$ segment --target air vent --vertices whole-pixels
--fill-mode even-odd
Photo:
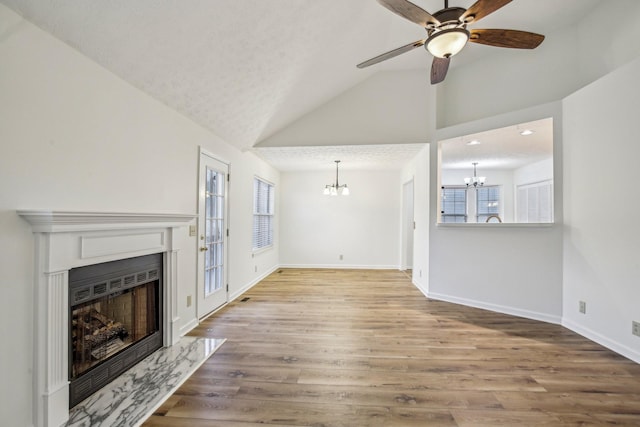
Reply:
[[[102,283],[101,283],[94,285],[94,295],[99,295],[103,294],[107,292],[107,284],[108,283],[104,282]]]
[[[124,276],[124,284],[127,286],[135,284],[135,275]]]
[[[88,288],[80,290],[79,289],[76,293],[75,291],[74,300],[76,303],[85,299],[89,297],[90,295],[90,289]]]
[[[154,280],[158,278],[159,276],[158,272],[160,272],[156,269],[152,270],[151,269],[148,273],[148,276],[149,280]]]
[[[108,370],[103,370],[105,371],[99,371],[94,374],[96,375],[93,375],[92,380],[94,385],[97,385],[108,382],[110,379]]]
[[[123,279],[119,278],[110,281],[110,289],[114,290],[116,289],[120,289],[122,286],[122,280]]]
[[[137,283],[144,282],[147,280],[147,274],[146,272],[142,272],[137,274],[137,278],[136,279]]]

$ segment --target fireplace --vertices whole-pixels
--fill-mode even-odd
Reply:
[[[69,277],[69,406],[72,407],[117,377],[124,371],[162,346],[161,304],[162,300],[162,253],[70,269]]]
[[[105,317],[106,324],[120,322],[126,331],[113,332],[125,344],[135,326],[125,326],[116,309],[106,312],[99,299],[109,294],[111,283],[104,280],[89,284],[81,270],[87,266],[108,264],[114,261],[134,259],[151,255],[161,260],[158,279],[151,281],[153,290],[144,297],[129,296],[131,305],[137,299],[138,304],[152,292],[159,298],[156,313],[148,314],[144,324],[156,317],[156,327],[149,327],[147,331],[158,329],[139,342],[143,346],[157,339],[163,347],[173,346],[194,324],[181,322],[178,312],[178,269],[184,262],[180,250],[181,234],[186,235],[185,229],[197,216],[188,214],[84,212],[22,210],[17,213],[31,225],[34,235],[35,262],[34,277],[34,302],[33,411],[34,427],[58,427],[68,420],[71,403],[70,380],[73,375],[72,349],[73,339],[70,335],[70,325],[73,320],[75,303],[69,298],[78,299],[77,316],[92,314],[92,308]],[[118,362],[122,349],[111,346],[110,355],[97,363],[83,349],[85,368],[75,369],[84,372],[79,378]],[[116,291],[114,282],[112,300],[125,294],[126,289]],[[75,276],[81,278],[79,285],[72,285]],[[131,276],[129,270],[117,277]],[[144,269],[148,274],[156,267]],[[110,352],[109,346],[100,349]],[[127,346],[137,348],[138,343]],[[96,325],[98,332],[102,326]]]

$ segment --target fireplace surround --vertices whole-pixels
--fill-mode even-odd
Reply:
[[[33,411],[34,425],[40,427],[60,426],[69,419],[69,308],[69,274],[72,269],[85,266],[153,254],[162,254],[162,279],[161,330],[162,346],[168,347],[178,342],[180,335],[177,301],[178,268],[180,263],[178,230],[193,221],[197,216],[188,214],[164,214],[50,211],[22,210],[17,213],[31,225],[34,235],[35,257],[34,288],[34,355],[33,378]]]

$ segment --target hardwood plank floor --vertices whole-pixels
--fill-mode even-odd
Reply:
[[[192,335],[228,338],[227,342],[143,425],[149,427],[172,426],[198,427],[301,426],[554,426],[640,425],[640,365],[561,327],[424,298],[403,272],[384,270],[315,270],[281,269],[243,295],[248,301],[237,300],[202,322]]]

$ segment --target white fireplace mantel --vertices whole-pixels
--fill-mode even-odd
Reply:
[[[179,248],[173,234],[177,228],[186,226],[197,217],[191,214],[139,213],[83,212],[32,210],[19,210],[18,214],[31,224],[35,239],[34,312],[34,424],[39,427],[57,427],[65,423],[69,416],[68,345],[68,274],[70,269],[83,266],[156,253],[164,253],[164,333],[163,342],[165,347],[175,344],[180,339],[177,312],[177,300]]]

